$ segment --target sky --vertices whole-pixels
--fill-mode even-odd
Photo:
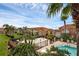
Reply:
[[[3,25],[3,24],[7,24],[12,25],[17,27],[21,27],[26,26],[31,28],[34,27],[44,27],[53,29],[57,29],[62,26],[63,26],[63,21],[61,21],[60,17],[60,13],[56,14],[56,16],[50,18],[47,16],[47,12],[48,4],[44,3],[36,3],[38,4],[34,3],[25,3],[27,4],[23,3],[11,3],[7,4],[7,3],[2,4],[4,3],[0,4],[0,27],[4,26]],[[67,24],[72,24],[72,17],[71,16],[67,19],[66,23],[67,21]]]

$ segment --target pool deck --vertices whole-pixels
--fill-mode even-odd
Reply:
[[[57,41],[55,42],[54,43],[44,47],[36,51],[38,52],[42,52],[40,53],[46,52],[46,49],[48,49],[52,46],[56,46],[63,45],[67,45],[73,47],[75,47],[76,49],[77,45],[70,43],[58,41]]]

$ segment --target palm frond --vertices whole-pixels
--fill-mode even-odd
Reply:
[[[72,11],[71,4],[68,4],[64,7],[63,8],[61,14],[61,20],[65,20],[71,15]]]
[[[53,15],[53,16],[60,11],[63,6],[63,3],[52,3],[54,4],[49,4],[47,12],[49,17],[50,16]]]
[[[61,15],[61,20],[64,21],[68,18],[68,15]]]

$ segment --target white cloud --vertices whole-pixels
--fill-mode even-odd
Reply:
[[[20,26],[24,27],[22,26],[35,27],[44,27],[57,29],[58,27],[62,25],[62,22],[60,20],[60,16],[59,18],[60,13],[55,16],[54,18],[50,19],[47,18],[46,13],[47,5],[45,4],[3,4],[6,6],[11,9],[13,10],[5,10],[7,9],[3,10],[4,9],[0,10],[0,20],[1,18],[0,22],[0,26],[1,28],[3,24],[8,24],[13,25],[18,27],[22,27]]]

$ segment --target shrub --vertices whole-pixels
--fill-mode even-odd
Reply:
[[[11,49],[11,50],[9,55],[18,56],[37,56],[38,54],[35,49],[33,45],[29,44],[21,44],[17,46],[15,47],[17,48]]]

